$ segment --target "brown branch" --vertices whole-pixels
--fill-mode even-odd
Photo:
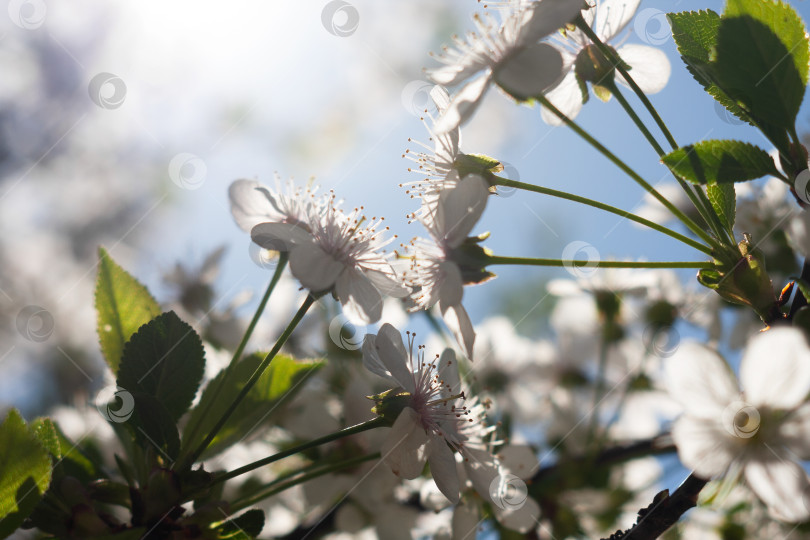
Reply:
[[[639,511],[636,524],[626,531],[618,531],[605,540],[652,540],[656,539],[679,520],[682,515],[697,504],[698,495],[708,481],[691,474],[677,489],[670,497],[668,490],[664,490],[658,493],[649,506]]]

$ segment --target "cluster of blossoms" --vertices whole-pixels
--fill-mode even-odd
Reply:
[[[382,249],[395,238],[385,238],[385,228],[378,231],[384,219],[373,218],[367,223],[361,206],[347,213],[340,208],[332,192],[317,198],[312,191],[295,188],[291,183],[286,194],[258,185],[254,181],[242,180],[233,183],[229,191],[234,217],[244,230],[249,228],[252,240],[264,249],[288,254],[292,273],[305,287],[315,294],[333,293],[341,303],[347,317],[359,324],[368,324],[380,320],[383,304],[382,293],[395,297],[405,296],[407,292]]]
[[[91,450],[103,482],[60,476],[42,499],[47,512],[32,513],[57,537],[200,537],[308,537],[330,517],[328,538],[474,538],[483,530],[506,537],[579,538],[608,536],[618,524],[658,538],[644,528],[682,515],[688,505],[701,507],[683,520],[674,538],[743,538],[745,534],[789,537],[810,530],[810,306],[810,262],[806,262],[789,309],[790,284],[779,295],[773,285],[797,276],[797,256],[810,257],[810,217],[788,201],[802,196],[796,174],[808,157],[792,132],[789,151],[753,153],[747,142],[724,155],[722,143],[701,159],[695,145],[673,165],[616,85],[629,85],[642,101],[665,86],[672,70],[666,55],[654,47],[623,42],[641,0],[510,0],[490,3],[474,19],[475,29],[434,57],[442,65],[426,71],[436,112],[422,117],[430,141],[404,153],[418,179],[400,185],[416,205],[404,217],[424,228],[425,235],[397,243],[382,217],[367,217],[364,206],[347,210],[334,192],[276,177],[274,186],[238,179],[228,189],[232,216],[265,261],[275,259],[275,274],[249,325],[236,314],[248,298],[240,294],[224,309],[214,305],[214,285],[225,250],[215,250],[195,269],[180,265],[164,277],[174,293],[166,314],[140,283],[108,260],[98,278],[97,307],[102,351],[117,379],[104,381],[116,393],[95,403],[102,417],[59,408],[54,415],[60,430],[39,419],[33,436],[10,414],[0,433],[43,437],[29,445],[49,465],[70,442],[94,431],[99,447]],[[499,176],[506,166],[491,157],[462,152],[461,130],[493,85],[519,104],[543,107],[537,116],[552,125],[567,124],[649,192],[636,214],[576,195]],[[484,244],[490,234],[475,231],[487,208],[495,205],[502,186],[559,197],[602,209],[668,235],[706,255],[701,262],[600,261],[537,259],[496,256]],[[614,95],[681,183],[684,192],[651,186],[573,121],[592,93],[605,102]],[[536,304],[516,317],[492,316],[475,325],[464,304],[465,287],[493,280],[495,264],[565,267],[574,278],[521,283],[518,293]],[[122,328],[110,346],[120,289],[122,298],[153,317],[130,333]],[[343,312],[327,324],[309,315],[306,339],[299,324],[316,301],[331,295]],[[734,164],[732,172],[760,165],[749,180],[772,174],[764,184],[745,183],[735,189],[717,155]],[[405,327],[412,313],[424,313],[436,332],[422,344]],[[753,125],[763,124],[744,94],[720,96]],[[697,269],[701,289],[684,286],[675,268]],[[250,338],[266,343],[279,336],[269,353],[243,354]],[[663,491],[663,482],[688,468],[690,475],[674,494]],[[110,503],[132,510],[128,521],[107,513]],[[724,50],[699,50],[706,70]],[[693,239],[661,224],[677,219],[693,234]],[[118,466],[127,484],[110,482],[104,470]],[[703,165],[695,180],[678,168],[686,163]],[[364,329],[364,335],[342,336],[344,321]],[[678,454],[680,466],[655,458],[660,453]],[[752,534],[750,520],[774,520]],[[531,313],[549,308],[534,329]],[[754,310],[725,309],[723,299]],[[329,360],[298,360],[314,351]],[[660,122],[675,155],[681,150]],[[748,0],[728,0],[734,11]],[[294,316],[287,308],[303,300]]]
[[[507,476],[521,471],[529,479],[539,467],[535,453],[517,463],[507,457],[518,447],[504,446],[487,418],[493,397],[495,415],[525,426],[543,424],[550,456],[587,454],[595,438],[623,441],[654,437],[675,420],[672,435],[683,463],[705,479],[745,475],[749,486],[778,518],[794,522],[808,519],[807,476],[789,454],[807,455],[806,399],[810,384],[801,365],[808,349],[799,333],[776,329],[750,343],[743,361],[744,394],[740,394],[718,354],[686,344],[673,356],[679,338],[674,325],[678,319],[708,330],[707,338],[716,346],[721,332],[718,298],[683,289],[676,274],[668,271],[602,271],[575,282],[556,279],[547,288],[558,300],[551,319],[558,341],[522,342],[510,324],[491,320],[478,326],[485,340],[476,347],[476,331],[462,302],[465,285],[481,283],[495,276],[486,269],[490,252],[479,245],[487,236],[471,236],[497,186],[498,161],[462,152],[460,126],[470,118],[493,83],[519,103],[543,95],[556,111],[543,107],[542,118],[554,126],[576,116],[589,97],[588,82],[598,97],[607,102],[619,83],[628,84],[577,23],[587,25],[603,43],[617,40],[634,16],[640,0],[601,0],[587,5],[575,0],[545,0],[537,2],[513,1],[490,5],[500,11],[475,16],[476,30],[435,57],[443,65],[426,73],[437,84],[429,94],[439,115],[422,118],[431,142],[405,153],[419,179],[401,186],[420,206],[406,217],[424,226],[429,238],[414,238],[394,254],[382,251],[395,237],[386,238],[381,219],[366,220],[362,207],[344,213],[334,194],[316,195],[317,190],[278,183],[275,190],[245,179],[233,183],[230,192],[232,211],[239,226],[263,249],[288,254],[292,273],[315,297],[331,291],[351,321],[366,325],[381,320],[383,295],[401,299],[410,312],[437,308],[466,358],[478,360],[469,385],[460,381],[457,354],[449,347],[432,359],[409,332],[406,346],[399,331],[388,323],[362,341],[363,365],[395,387],[374,396],[375,410],[392,428],[380,445],[382,459],[399,479],[419,479],[427,463],[438,490],[456,507],[453,522],[477,524],[481,511],[461,496],[470,489],[491,506],[503,526],[526,532],[542,521],[540,508],[531,497],[518,508],[505,508],[493,498]],[[663,52],[650,46],[627,44],[614,49],[643,93],[654,94],[666,85],[672,68]],[[782,375],[791,374],[767,387],[763,348],[783,350],[791,351],[780,357]],[[767,427],[749,437],[740,437],[738,412],[749,406]],[[652,198],[639,213],[661,223],[673,215]],[[738,226],[750,230],[761,224],[749,223],[743,206]],[[585,495],[571,497],[571,506],[592,504]],[[747,214],[772,223],[766,212],[754,209]],[[465,84],[454,96],[442,87]],[[589,404],[603,405],[601,419]],[[675,206],[688,212],[688,198]],[[616,485],[637,485],[627,477]],[[774,206],[780,220],[786,211]]]

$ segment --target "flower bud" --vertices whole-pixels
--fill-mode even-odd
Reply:
[[[594,93],[603,101],[608,101],[611,95],[609,89],[613,83],[615,75],[615,68],[613,63],[594,45],[589,45],[581,50],[575,59],[575,73],[579,81],[584,82],[590,82],[593,86]]]
[[[731,268],[715,269],[702,269],[698,275],[698,281],[702,284],[717,291],[722,297],[731,302],[752,307],[762,320],[768,324],[782,318],[782,314],[779,308],[772,284],[765,268],[764,258],[761,252],[753,247],[750,235],[744,233],[744,238],[738,245],[738,249],[741,256]]]

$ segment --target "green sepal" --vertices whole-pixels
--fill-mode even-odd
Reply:
[[[401,388],[387,390],[378,394],[367,396],[367,398],[374,401],[375,403],[371,410],[377,415],[385,420],[391,427],[405,408],[410,406],[411,399],[411,395]]]

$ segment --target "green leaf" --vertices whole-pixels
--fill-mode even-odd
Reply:
[[[51,480],[51,460],[48,450],[43,446],[34,432],[27,427],[23,419],[17,411],[12,408],[0,426],[0,500],[0,538],[4,538],[14,532],[30,514],[48,488]]]
[[[720,88],[760,124],[769,124],[788,130],[792,130],[801,105],[807,81],[810,53],[807,36],[802,21],[790,6],[780,1],[760,0],[728,0],[717,33],[716,56],[713,65]]]
[[[716,85],[717,76],[711,62],[712,57],[717,40],[717,35],[720,24],[720,16],[712,10],[707,11],[671,13],[668,16],[672,30],[672,34],[682,58],[691,74],[704,88],[707,92],[736,116],[745,122],[754,123],[743,110]]]
[[[59,435],[54,424],[51,419],[44,417],[40,417],[31,422],[30,427],[32,432],[36,435],[40,442],[51,455],[57,460],[62,457]]]
[[[78,444],[67,438],[57,424],[53,423],[56,434],[58,440],[61,457],[55,469],[55,474],[58,473],[75,477],[84,482],[88,482],[103,476],[99,465],[85,451],[82,445],[90,440],[85,439]]]
[[[736,213],[736,195],[735,188],[733,183],[725,184],[711,184],[707,186],[707,196],[713,208],[725,229],[731,234],[733,234],[733,229]]]
[[[193,400],[204,372],[205,359],[201,340],[192,327],[181,320],[171,311],[158,316],[139,329],[126,344],[118,374],[117,385],[134,395],[143,394],[154,397],[161,403],[175,423],[189,408]]]
[[[132,429],[136,439],[144,448],[153,450],[156,457],[161,457],[164,462],[174,462],[178,455],[180,447],[179,433],[171,415],[164,405],[153,396],[143,393],[135,392],[133,396],[135,401],[134,414],[126,425]]]
[[[265,520],[264,511],[256,509],[251,509],[234,519],[226,522],[217,529],[218,539],[239,540],[252,540],[260,534],[264,526]]]
[[[779,173],[770,155],[763,150],[749,143],[730,140],[710,140],[682,147],[673,151],[662,158],[662,162],[683,179],[700,184],[732,183],[755,179],[767,175],[778,175]]]
[[[97,329],[103,354],[113,373],[117,372],[125,344],[138,328],[161,313],[160,307],[144,286],[114,262],[105,249],[99,247],[99,267],[95,293],[95,306],[97,313]]]
[[[128,485],[105,479],[99,479],[87,485],[88,496],[93,500],[108,504],[112,504],[128,508],[132,506],[130,489]]]
[[[216,454],[255,430],[270,424],[282,411],[283,405],[291,399],[303,385],[303,380],[322,366],[323,362],[313,361],[299,361],[284,355],[277,355],[247,395],[234,412],[203,455],[206,458]],[[207,386],[198,404],[192,411],[184,431],[182,450],[192,450],[198,446],[224,413],[246,382],[259,366],[266,355],[262,353],[255,353],[246,357],[233,367],[228,379],[224,379],[225,370],[221,371]],[[216,389],[218,385],[223,385],[217,393]],[[194,433],[193,439],[188,438]]]
[[[798,287],[800,292],[804,297],[805,301],[810,302],[810,284],[801,279],[797,279],[796,284]]]

